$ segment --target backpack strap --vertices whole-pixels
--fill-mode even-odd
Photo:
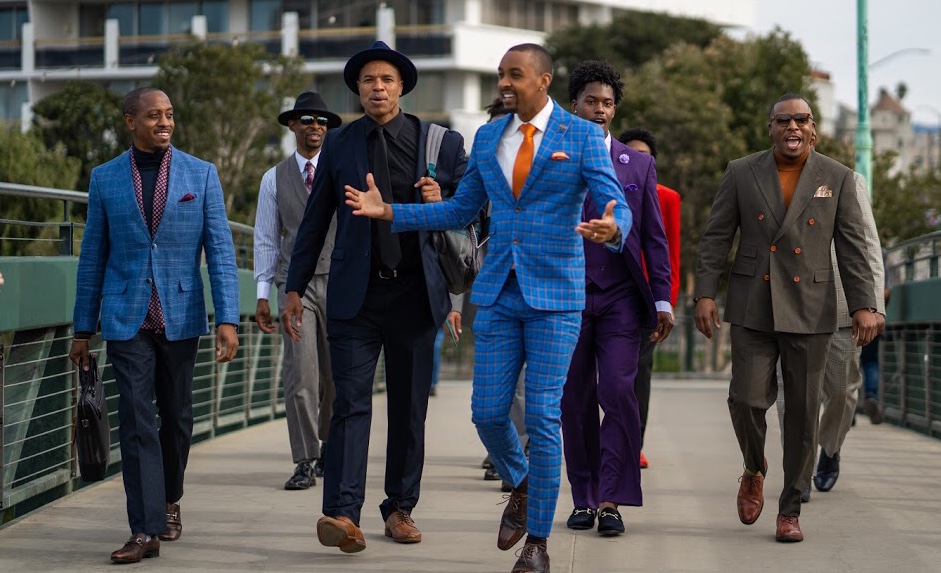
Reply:
[[[430,177],[435,178],[436,174],[435,170],[439,154],[443,139],[448,130],[444,127],[433,123],[429,123],[426,141],[426,158],[427,170]]]

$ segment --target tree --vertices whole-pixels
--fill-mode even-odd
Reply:
[[[173,142],[178,148],[216,164],[226,199],[226,204],[230,219],[245,222],[252,222],[259,183],[263,174],[280,155],[277,145],[283,130],[276,120],[285,97],[295,97],[302,85],[301,60],[294,58],[272,58],[260,44],[245,43],[233,46],[203,43],[191,43],[176,47],[162,56],[153,85],[167,93],[174,107],[176,126]]]
[[[24,134],[14,129],[0,129],[0,181],[56,188],[73,189],[80,172],[79,160],[67,156],[64,146],[48,149],[35,133]],[[57,228],[52,226],[31,226],[6,222],[0,226],[0,256],[54,254],[59,251],[54,241],[58,236]],[[61,220],[63,207],[60,202],[35,198],[3,197],[3,206],[0,218],[31,223],[42,223]],[[46,243],[36,239],[47,239]]]
[[[873,191],[873,212],[883,247],[938,230],[938,217],[941,212],[941,176],[938,171],[926,174],[918,174],[914,169],[907,173],[895,173],[893,167],[897,154],[894,150],[877,154],[873,158],[872,180],[871,187]]]
[[[92,169],[116,156],[131,144],[124,125],[120,96],[103,86],[90,81],[70,81],[63,90],[38,101],[33,108],[34,115],[33,128],[48,148],[54,148],[58,145],[63,145],[67,155],[80,161],[80,176],[71,189],[87,191]],[[62,182],[51,186],[63,188]]]

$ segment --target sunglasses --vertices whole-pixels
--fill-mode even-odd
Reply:
[[[303,115],[298,118],[298,121],[303,125],[307,126],[311,125],[315,122],[321,126],[327,126],[329,122],[329,119],[325,117],[316,117],[308,115]]]
[[[772,121],[774,121],[781,127],[789,125],[792,120],[799,126],[806,125],[809,121],[813,120],[812,114],[806,113],[800,113],[796,114],[778,114],[771,117]]]

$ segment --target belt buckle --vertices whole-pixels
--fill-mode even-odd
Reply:
[[[383,272],[387,272],[380,269],[378,272],[378,276],[382,279],[386,280],[390,280],[396,278],[397,278],[397,271],[398,270],[394,269],[387,271],[392,274],[390,276],[386,276]]]

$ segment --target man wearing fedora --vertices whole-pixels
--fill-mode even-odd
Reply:
[[[272,281],[276,285],[279,307],[285,303],[285,283],[296,237],[318,167],[321,149],[328,129],[339,127],[342,122],[339,116],[329,111],[318,92],[304,92],[297,97],[294,108],[280,114],[277,120],[295,134],[297,150],[265,173],[260,184],[254,232],[254,275],[257,287],[256,323],[263,332],[273,333],[276,328],[272,320],[268,299]],[[321,441],[327,441],[333,397],[333,386],[326,332],[326,290],[335,226],[333,221],[322,254],[316,264],[314,277],[307,286],[302,300],[304,337],[296,342],[285,333],[282,375],[288,432],[295,471],[283,487],[287,490],[302,490],[316,484],[314,464],[322,459]]]
[[[369,173],[389,203],[413,203],[438,201],[453,194],[467,165],[462,136],[455,132],[446,132],[434,167],[426,163],[425,152],[428,124],[400,110],[399,97],[408,94],[417,84],[417,69],[406,56],[379,42],[351,57],[344,69],[345,84],[359,96],[366,115],[332,132],[323,145],[319,170],[297,234],[286,284],[286,302],[282,310],[282,325],[293,340],[302,340],[307,321],[301,298],[314,274],[335,212],[336,236],[327,285],[327,328],[336,394],[326,450],[322,517],[316,526],[319,542],[350,554],[366,548],[359,522],[364,498],[374,375],[380,353],[384,348],[388,411],[385,483],[386,499],[379,505],[387,536],[400,543],[419,543],[422,534],[410,516],[418,501],[424,457],[424,427],[432,375],[434,338],[451,308],[447,288],[430,232],[393,233],[389,223],[354,216],[344,201],[346,184],[364,188]]]

